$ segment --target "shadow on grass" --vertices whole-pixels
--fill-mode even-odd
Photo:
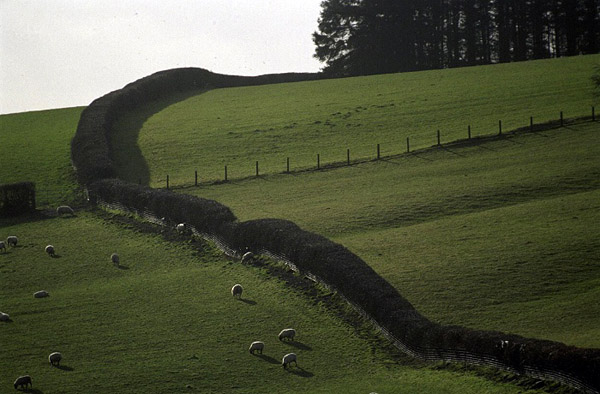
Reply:
[[[117,268],[121,270],[129,270],[129,267],[127,266],[121,265],[120,264]]]
[[[43,394],[43,391],[40,390],[36,388],[27,388],[25,389],[18,389],[17,392],[30,393],[39,394]]]
[[[150,181],[150,174],[148,165],[138,144],[138,140],[140,131],[145,122],[153,115],[174,104],[196,95],[202,94],[206,90],[194,90],[188,92],[172,94],[167,98],[151,102],[143,105],[139,108],[128,112],[127,116],[123,117],[121,125],[116,133],[112,133],[109,137],[109,143],[112,149],[113,158],[119,177],[127,181],[137,183],[144,185],[148,185]],[[118,126],[119,120],[116,121]]]
[[[241,298],[238,299],[238,300],[245,303],[249,305],[256,305],[257,303],[257,302],[252,300]]]
[[[62,365],[57,365],[59,366],[55,366],[56,368],[61,370],[63,371],[67,371],[69,372],[75,370],[71,367]]]
[[[300,367],[294,368],[289,367],[285,370],[291,373],[301,377],[308,378],[312,377],[315,375],[313,373],[304,369]]]
[[[255,352],[254,356],[258,357],[267,362],[273,364],[279,364],[279,361],[270,356],[262,354],[256,354]]]
[[[26,223],[31,223],[50,219],[54,219],[40,210],[36,210],[36,211],[16,216],[4,217],[0,218],[0,227],[7,227],[13,225],[21,224]],[[17,244],[18,245],[10,247],[21,247]]]
[[[298,349],[308,351],[312,351],[312,347],[297,341],[284,341],[285,344],[288,344]]]

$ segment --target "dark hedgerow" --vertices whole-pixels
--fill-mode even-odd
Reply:
[[[151,101],[173,93],[194,90],[298,81],[317,79],[319,74],[285,74],[244,77],[215,74],[203,69],[187,68],[159,72],[141,79],[96,100],[82,112],[76,135],[72,141],[72,158],[80,184],[87,185],[90,201],[118,204],[142,214],[147,213],[172,223],[184,222],[193,225],[198,231],[216,236],[238,252],[249,249],[259,253],[267,251],[290,260],[302,271],[314,274],[367,313],[406,347],[413,354],[423,359],[472,362],[500,366],[519,372],[561,381],[581,389],[598,392],[600,388],[600,349],[581,349],[556,342],[525,338],[493,331],[480,331],[457,326],[442,326],[423,317],[395,288],[373,271],[371,267],[344,247],[316,234],[302,230],[294,223],[286,220],[268,219],[238,222],[229,208],[217,202],[137,185],[114,179],[116,173],[111,158],[110,135],[113,123],[124,113]]]
[[[101,201],[112,204],[120,204],[141,214],[148,213],[172,223],[184,222],[193,225],[198,231],[208,233],[216,233],[225,224],[237,220],[229,208],[215,201],[187,195],[173,193],[166,190],[155,189],[114,179],[103,179],[88,186],[88,194],[92,202],[96,203]]]
[[[20,183],[4,184],[0,185],[0,217],[4,217],[15,216],[34,211],[36,207],[35,192],[35,184],[32,182],[18,182]]]

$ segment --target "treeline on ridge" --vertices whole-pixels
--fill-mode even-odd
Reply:
[[[334,76],[363,75],[466,66],[598,53],[600,49],[600,8],[596,0],[403,0],[326,0],[321,3],[322,9],[317,30],[312,36],[316,46],[315,57],[325,63],[324,73]]]

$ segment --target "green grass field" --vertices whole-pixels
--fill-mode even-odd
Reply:
[[[199,242],[169,241],[138,223],[101,213],[80,211],[76,218],[42,218],[0,219],[0,239],[16,233],[21,246],[0,254],[0,310],[10,314],[13,322],[0,324],[0,391],[11,391],[16,375],[31,373],[36,393],[102,392],[406,392],[489,393],[528,392],[524,386],[500,383],[504,375],[478,370],[423,365],[393,351],[367,326],[341,318],[342,306],[314,298],[268,274],[266,267],[247,267],[225,259],[210,246]],[[581,346],[598,346],[598,241],[599,197],[598,125],[590,123],[459,148],[454,146],[331,170],[265,176],[198,188],[179,189],[222,201],[242,220],[258,217],[283,217],[340,242],[361,256],[427,316],[439,321],[553,339]],[[473,111],[474,136],[487,119],[493,130],[498,122],[477,112],[530,102],[538,120],[556,118],[554,109],[541,110],[537,103],[557,104],[568,116],[578,108],[586,115],[585,73],[600,56],[488,67],[502,72],[492,77],[480,69],[448,70],[449,74],[433,72],[213,91],[193,97],[169,97],[125,119],[120,127],[132,127],[117,139],[127,143],[116,156],[129,154],[133,169],[121,162],[126,179],[161,185],[155,168],[192,171],[200,160],[212,161],[223,155],[218,167],[231,157],[249,166],[246,175],[230,167],[232,178],[253,174],[255,153],[263,149],[271,131],[281,143],[282,162],[271,166],[276,174],[288,151],[307,158],[291,165],[311,167],[314,147],[337,151],[336,142],[356,141],[356,145],[344,146],[335,161],[344,161],[347,146],[358,156],[364,142],[373,154],[375,137],[393,136],[400,152],[406,139],[392,127],[400,119],[412,119],[429,136],[429,124],[419,122],[437,107]],[[58,192],[46,198],[50,207],[79,197],[69,159],[69,142],[75,131],[81,108],[0,116],[1,136],[25,136],[20,140],[11,138],[0,167],[11,169],[1,182],[29,180],[54,183]],[[460,105],[451,98],[436,97],[437,106],[427,107],[422,85],[455,86],[447,95],[468,91],[476,82],[463,80],[475,74],[483,86],[511,86],[509,76],[529,70],[544,83],[555,80],[565,91],[556,97],[539,85],[533,101],[526,95],[491,93],[484,99],[474,95]],[[141,126],[140,143],[155,120],[172,110],[165,124],[153,130],[164,140],[148,152],[148,145],[133,146]],[[278,363],[287,351],[297,351],[301,369],[286,373]],[[297,344],[281,344],[275,337],[281,328],[292,325],[298,329]],[[344,122],[383,124],[376,136],[365,127],[334,123],[332,113],[341,119],[354,109]],[[247,346],[255,338],[266,341],[265,357],[249,356]],[[394,112],[400,104],[384,106],[386,95],[397,101],[405,95],[415,102],[405,111]],[[210,145],[220,133],[211,116],[230,125],[222,145]],[[216,105],[189,112],[189,103],[220,95]],[[229,290],[236,281],[244,284],[246,302],[232,300]],[[58,349],[64,356],[61,369],[49,367],[47,355]],[[114,268],[108,259],[113,250],[120,253],[124,269]],[[43,246],[53,243],[60,258],[45,256]],[[34,299],[32,293],[43,288],[52,293],[48,299]],[[461,124],[462,116],[444,119],[445,124]],[[434,130],[430,142],[414,142],[414,148],[435,143]],[[384,155],[394,151],[381,140]],[[187,134],[194,135],[189,144],[180,142]],[[531,77],[518,79],[534,88]],[[513,125],[507,116],[504,121],[506,131]],[[318,102],[318,95],[329,97],[330,102]],[[316,112],[301,110],[309,102]],[[455,138],[464,137],[457,125]],[[329,160],[326,150],[321,151],[325,163]],[[502,74],[505,82],[493,82]]]
[[[20,245],[0,254],[0,308],[11,316],[11,322],[0,324],[2,355],[0,359],[0,386],[2,392],[10,392],[15,377],[26,373],[32,375],[34,391],[39,393],[108,392],[137,392],[154,393],[177,392],[322,392],[407,392],[517,393],[524,389],[513,385],[497,383],[464,371],[432,369],[382,347],[382,341],[368,328],[358,328],[340,319],[332,308],[289,287],[282,281],[269,276],[265,268],[244,266],[226,259],[205,243],[184,241],[171,242],[134,224],[123,223],[91,213],[80,212],[76,218],[50,218],[27,221],[0,220],[0,237],[18,233]],[[286,352],[297,352],[299,367],[284,372],[279,362]],[[278,332],[289,325],[299,330],[295,342],[284,344],[277,339]],[[263,356],[251,356],[247,347],[254,340],[263,340],[266,344]],[[62,351],[61,368],[50,367],[46,356],[53,351]],[[230,287],[239,281],[245,288],[242,301],[233,300]],[[122,270],[112,266],[109,255],[116,250],[121,256]],[[43,250],[47,243],[53,243],[59,257],[51,259]],[[31,294],[42,289],[49,291],[50,297],[36,300]]]
[[[442,129],[443,141],[464,138],[468,122],[474,133],[496,133],[498,119],[503,119],[503,130],[528,125],[530,114],[537,122],[557,119],[561,110],[568,116],[590,114],[592,67],[600,61],[599,55],[470,68],[210,91],[179,101],[171,99],[128,117],[119,125],[122,135],[114,140],[139,137],[138,155],[146,159],[146,176],[122,163],[122,176],[131,180],[148,179],[151,186],[163,186],[168,173],[172,185],[193,184],[194,168],[199,169],[201,179],[217,179],[226,163],[233,182],[180,190],[184,192],[215,199],[231,207],[240,220],[269,217],[285,218],[342,243],[361,256],[429,318],[443,323],[497,330],[598,348],[599,309],[597,305],[600,251],[598,221],[600,167],[597,122],[483,143],[478,140],[466,147],[451,146],[334,170],[280,174],[285,168],[285,156],[292,156],[292,166],[314,166],[315,152],[321,152],[322,162],[345,160],[346,146],[357,156],[374,156],[376,142],[382,142],[382,154],[405,151],[405,137],[410,134],[412,149],[436,144],[435,129]],[[270,175],[253,178],[255,158]],[[122,154],[131,155],[131,148],[122,143]]]
[[[187,188],[180,191],[220,201],[231,208],[240,220],[269,217],[291,219],[306,229],[325,235],[354,251],[391,283],[425,315],[438,322],[516,333],[522,335],[556,340],[585,347],[599,347],[600,308],[597,302],[600,273],[599,269],[600,175],[600,146],[596,142],[600,127],[592,122],[574,127],[518,136],[478,145],[434,150],[332,170],[252,179],[207,187]]]
[[[0,178],[0,183],[10,183],[26,181],[32,181],[36,183],[38,205],[59,205],[65,203],[69,203],[79,196],[75,192],[77,187],[70,160],[70,142],[78,123],[82,107],[30,112],[5,115],[0,115],[0,141],[2,141],[2,153],[0,157],[0,167],[2,171]]]
[[[254,175],[256,160],[261,174],[284,172],[288,156],[291,169],[315,167],[318,153],[322,163],[345,161],[348,148],[352,158],[376,157],[376,144],[381,144],[381,155],[405,152],[407,136],[413,149],[431,146],[437,142],[436,133],[440,129],[443,142],[467,137],[467,126],[471,125],[473,136],[498,132],[498,121],[502,120],[503,130],[529,125],[530,117],[536,122],[558,119],[562,110],[566,117],[590,115],[593,102],[591,77],[596,64],[600,63],[600,55],[594,55],[499,65],[285,84],[212,90],[177,102],[171,98],[122,119],[113,142],[115,159],[120,169],[120,176],[131,181],[147,183],[154,187],[165,187],[167,174],[171,185],[194,184],[194,171],[198,169],[200,181],[223,180],[225,164],[230,179]],[[137,139],[139,150],[130,148]]]

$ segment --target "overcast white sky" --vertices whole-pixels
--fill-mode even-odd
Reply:
[[[157,71],[179,67],[201,67],[217,73],[243,75],[255,75],[286,72],[316,72],[323,66],[313,57],[314,49],[311,35],[317,28],[321,0],[52,0],[0,0],[0,114],[87,105],[95,99],[128,83]]]

